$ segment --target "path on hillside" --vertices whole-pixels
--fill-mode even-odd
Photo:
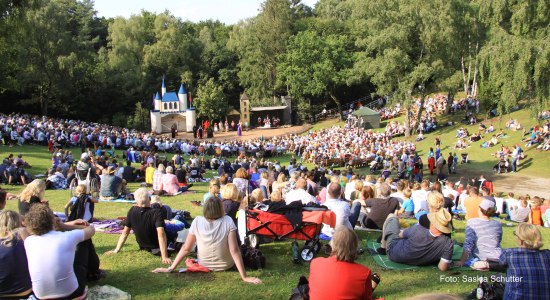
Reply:
[[[514,192],[515,196],[528,194],[532,197],[533,196],[538,196],[542,197],[546,199],[550,199],[550,178],[534,177],[523,175],[521,173],[510,174],[506,174],[494,175],[493,181],[495,186],[495,190],[499,192]]]

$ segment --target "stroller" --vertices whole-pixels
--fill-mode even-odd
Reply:
[[[75,177],[70,181],[69,185],[69,189],[71,196],[75,196],[75,191],[77,186],[83,183],[86,187],[87,194],[89,194],[95,198],[99,197],[100,185],[98,178],[92,172],[92,168],[88,167],[89,168],[80,168],[77,165],[77,169],[75,173]]]
[[[299,250],[298,255],[301,260],[305,262],[310,262],[317,254],[321,248],[321,244],[319,238],[323,223],[333,226],[336,220],[335,215],[332,211],[325,210],[307,211],[302,211],[302,224],[295,227],[290,222],[284,215],[277,214],[254,209],[248,209],[246,213],[246,234],[252,247],[258,248],[260,243],[259,237],[262,237],[279,241],[283,240],[287,238],[305,241],[304,246]]]
[[[506,159],[501,159],[493,168],[493,172],[496,174],[506,173],[510,172],[510,164],[508,160]]]
[[[470,162],[469,161],[468,154],[466,153],[461,153],[461,158],[462,158],[461,162],[462,164]]]

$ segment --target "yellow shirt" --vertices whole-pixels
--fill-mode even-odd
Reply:
[[[153,167],[147,167],[145,171],[145,182],[148,184],[153,184],[153,177],[155,170],[155,168]]]

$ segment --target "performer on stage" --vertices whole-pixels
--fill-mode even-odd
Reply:
[[[237,132],[238,136],[242,136],[242,126],[240,120],[237,126]]]

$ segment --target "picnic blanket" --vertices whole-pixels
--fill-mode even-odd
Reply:
[[[119,198],[119,199],[108,200],[104,199],[99,199],[99,202],[119,203],[126,203],[135,204],[135,200],[128,200],[123,198]]]
[[[101,221],[93,222],[90,224],[94,227],[96,231],[105,233],[110,234],[121,234],[123,230],[123,226],[121,224],[121,220],[117,219],[113,219],[111,220],[105,220]],[[130,232],[133,233],[133,231]]]
[[[431,266],[417,266],[404,264],[393,262],[389,259],[387,255],[382,255],[376,252],[376,248],[380,248],[381,245],[374,240],[367,240],[367,249],[373,258],[376,264],[387,270],[410,270],[422,268],[438,268],[435,265]],[[456,261],[460,260],[462,253],[462,247],[458,245],[454,245],[452,261]],[[453,270],[473,270],[468,267],[456,267],[458,268],[453,268]]]

